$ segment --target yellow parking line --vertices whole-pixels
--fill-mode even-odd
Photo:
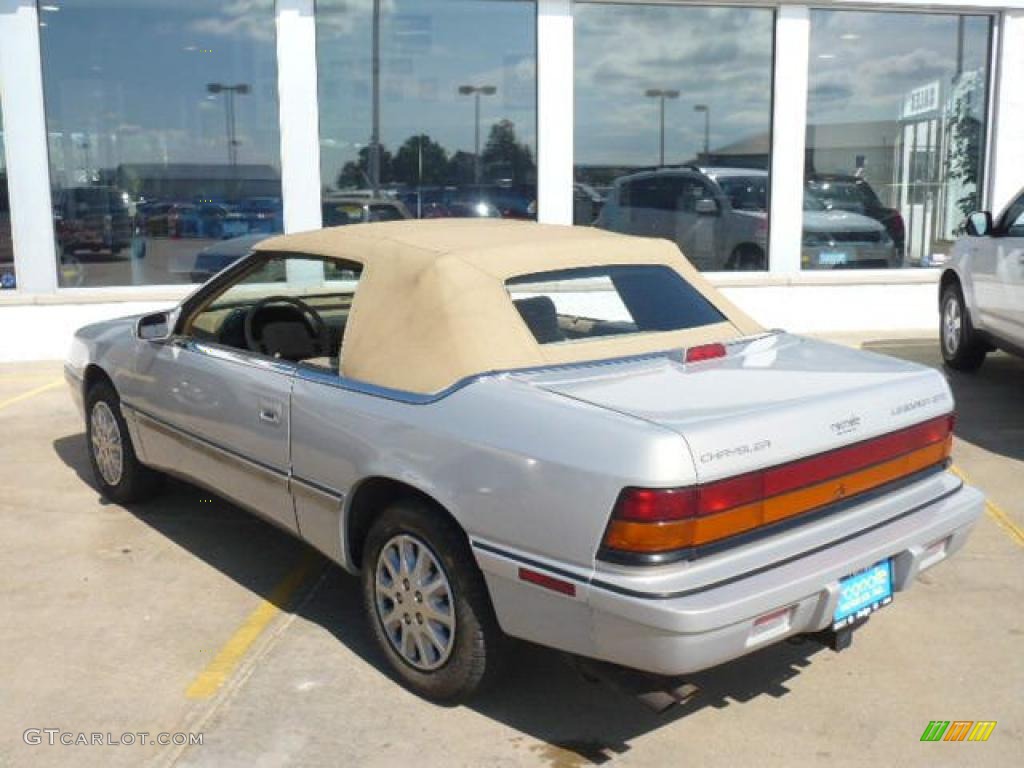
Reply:
[[[0,410],[40,394],[63,384],[64,379],[56,379],[48,383],[35,388],[24,393],[8,399],[0,401]]]
[[[227,641],[208,665],[191,683],[186,690],[186,697],[192,699],[204,699],[213,696],[229,678],[250,648],[281,610],[281,606],[286,605],[305,580],[313,566],[323,561],[318,554],[310,550],[303,558],[272,591],[268,598],[264,599]]]
[[[992,501],[986,495],[986,510],[989,515],[1000,528],[1002,528],[1013,541],[1020,546],[1024,547],[1024,529],[1013,520],[1009,514]],[[970,481],[965,473],[958,466],[952,466],[950,470],[966,483],[970,483]]]
[[[26,372],[4,373],[0,372],[0,382],[36,381],[43,379],[51,379],[54,373],[47,371],[41,371],[39,372]]]

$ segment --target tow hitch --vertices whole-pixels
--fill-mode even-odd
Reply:
[[[802,637],[818,643],[836,652],[843,651],[851,646],[854,630],[858,628],[867,622],[867,617],[837,630],[831,628],[813,633],[808,633]]]

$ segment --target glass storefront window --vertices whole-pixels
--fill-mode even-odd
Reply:
[[[535,3],[512,0],[318,0],[317,5],[317,43],[324,226],[385,218],[484,217],[534,218],[536,214],[536,81]]]
[[[13,255],[13,248],[7,176],[5,137],[3,129],[3,120],[2,109],[0,109],[0,290],[12,290],[16,288],[16,279]]]
[[[171,0],[64,0],[58,4],[39,4],[39,13],[53,206],[61,287],[186,283],[204,279],[244,252],[236,238],[255,240],[282,229],[274,2],[270,0],[223,3],[184,3]]]
[[[802,260],[805,269],[928,267],[942,262],[968,214],[979,207],[983,184],[991,23],[988,16],[812,10]]]
[[[575,125],[574,222],[632,234],[661,237],[674,241],[697,268],[711,271],[767,268],[774,22],[773,10],[750,8],[576,3],[575,8]]]

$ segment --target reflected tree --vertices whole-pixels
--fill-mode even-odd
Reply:
[[[469,186],[475,183],[475,160],[474,153],[460,150],[451,153],[427,134],[417,134],[407,138],[393,154],[380,145],[380,184],[384,186],[406,185],[455,186]],[[481,152],[484,183],[509,182],[516,184],[530,184],[536,181],[536,164],[532,150],[528,145],[518,140],[514,124],[510,120],[502,119],[491,126],[486,143]],[[346,162],[339,173],[336,182],[339,189],[370,188],[370,146],[360,147],[357,159]]]
[[[472,185],[474,181],[475,166],[473,153],[461,150],[457,150],[452,156],[448,165],[448,179],[449,183],[460,186],[465,185]]]
[[[482,159],[486,175],[492,181],[510,181],[514,183],[532,182],[536,176],[536,165],[530,147],[517,140],[514,124],[509,120],[503,119],[493,125],[482,154]]]
[[[394,181],[409,184],[440,185],[446,183],[449,170],[449,159],[447,151],[438,143],[425,134],[422,134],[408,138],[397,151],[391,165]]]
[[[340,189],[353,188],[367,188],[372,187],[369,172],[370,146],[363,146],[358,150],[358,160],[346,162],[338,176],[337,185]],[[393,159],[391,154],[384,146],[380,146],[380,183],[389,183],[393,177]]]
[[[954,86],[947,126],[949,134],[948,178],[957,184],[959,195],[956,200],[957,208],[964,218],[980,207],[979,189],[981,162],[984,149],[984,133],[982,121],[975,115],[973,107],[975,103],[983,104],[984,83],[980,72],[965,73]]]

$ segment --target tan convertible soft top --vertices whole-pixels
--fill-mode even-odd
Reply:
[[[271,238],[258,243],[256,250],[316,255],[360,263],[364,267],[345,331],[341,357],[341,374],[367,383],[419,393],[435,393],[468,376],[493,371],[612,358],[686,346],[759,332],[762,328],[721,295],[681,255],[675,245],[663,240],[626,236],[595,229],[487,219],[450,219],[351,225]],[[517,276],[576,267],[632,264],[668,265],[680,273],[725,315],[729,322],[680,331],[633,334],[539,345],[506,293],[505,280]]]

